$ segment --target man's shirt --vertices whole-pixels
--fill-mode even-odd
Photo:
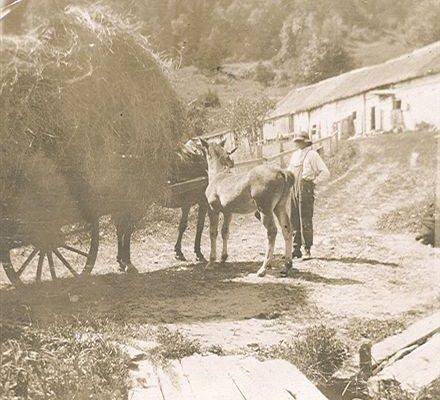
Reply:
[[[313,182],[318,185],[322,184],[328,181],[330,177],[330,173],[327,167],[322,159],[318,153],[314,150],[309,147],[304,148],[296,150],[292,155],[289,165],[288,169],[292,171],[297,167],[301,165],[301,162],[303,162],[303,166],[302,179],[308,180]]]

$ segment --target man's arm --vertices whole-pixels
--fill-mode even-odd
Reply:
[[[326,183],[330,178],[330,173],[327,167],[324,162],[320,156],[316,151],[315,153],[315,157],[311,160],[312,162],[312,166],[314,170],[317,175],[314,181],[315,185],[321,185]]]

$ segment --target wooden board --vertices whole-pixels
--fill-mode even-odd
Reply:
[[[400,350],[412,345],[418,341],[433,335],[436,332],[440,332],[440,311],[430,316],[420,320],[410,326],[402,332],[396,335],[389,337],[378,343],[372,346],[372,351],[373,365],[377,365],[392,356]]]
[[[373,378],[369,382],[370,389],[377,392],[381,381],[397,381],[401,386],[405,390],[417,392],[424,388],[436,379],[440,377],[440,334],[436,334],[424,344],[420,346],[404,357],[385,368]]]
[[[172,361],[166,366],[154,366],[146,361],[139,361],[139,370],[131,372],[137,385],[130,393],[129,398],[160,400],[267,400],[271,399],[282,400],[327,400],[324,396],[297,368],[285,361],[280,360],[260,361],[252,357],[230,356],[221,357],[216,355],[205,356],[195,355],[179,361]]]

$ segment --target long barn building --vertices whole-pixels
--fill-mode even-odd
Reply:
[[[263,137],[266,142],[277,138],[289,136],[296,132],[307,131],[314,140],[325,137],[337,132],[349,136],[359,136],[376,132],[410,129],[414,129],[417,124],[425,122],[440,127],[440,41],[380,64],[361,68],[322,81],[312,85],[293,89],[277,104],[275,109],[269,114],[263,128]]]

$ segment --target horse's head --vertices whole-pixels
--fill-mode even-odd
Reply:
[[[230,168],[234,167],[234,162],[230,156],[236,151],[236,148],[228,152],[225,148],[225,140],[219,143],[210,143],[204,140],[205,139],[200,139],[202,145],[205,153],[208,164],[208,169],[218,169]]]

